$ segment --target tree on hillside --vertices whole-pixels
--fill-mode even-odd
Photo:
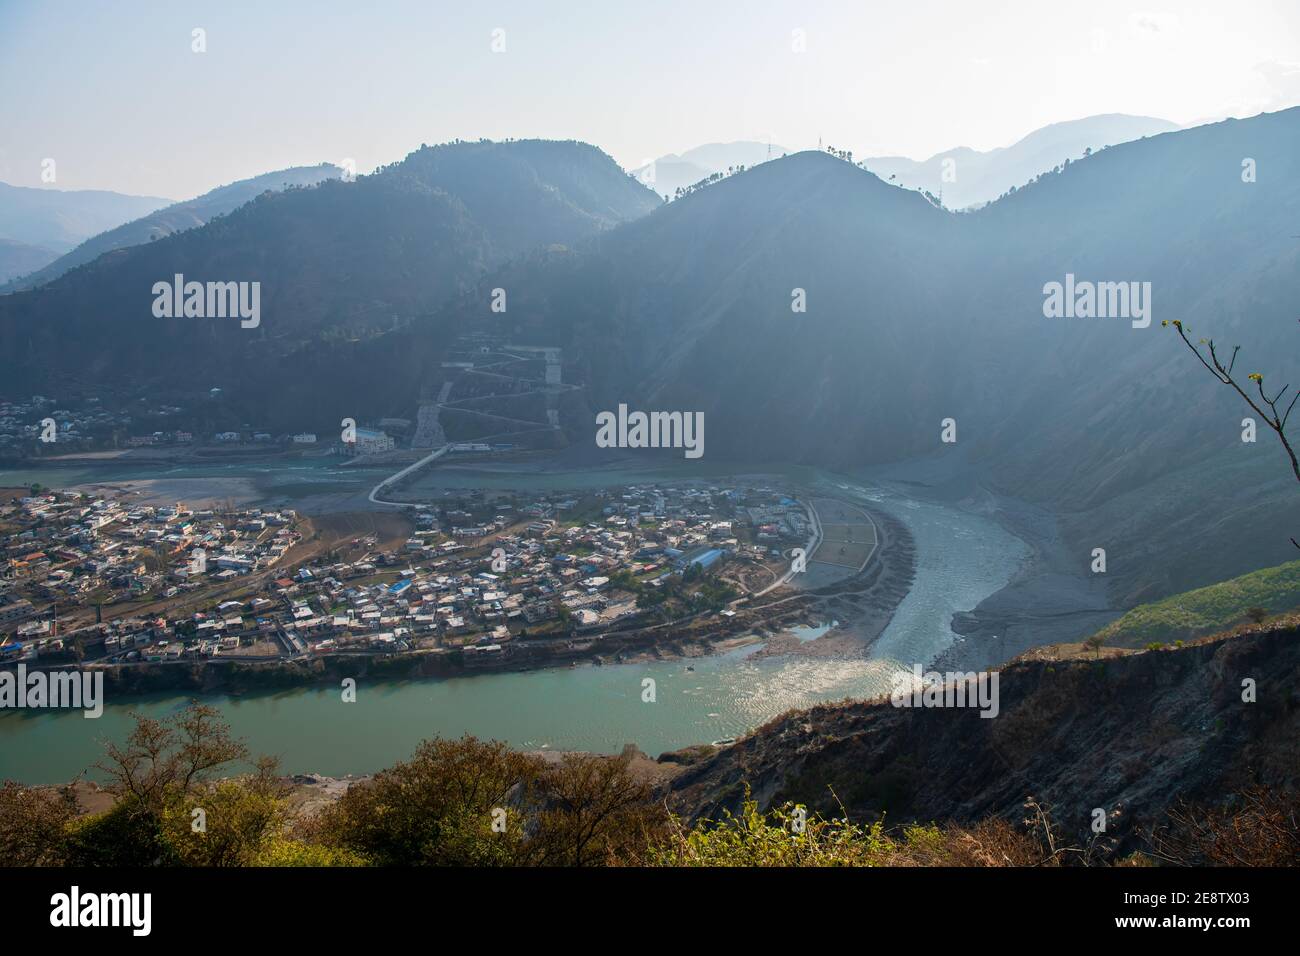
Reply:
[[[556,764],[512,749],[499,742],[486,742],[467,736],[457,740],[434,739],[421,742],[413,757],[354,785],[303,832],[322,845],[350,852],[380,865],[595,866],[638,852],[648,841],[660,835],[668,817],[652,799],[651,787],[633,772],[629,753],[616,758],[587,754],[565,754]]]
[[[526,844],[525,822],[536,807],[537,783],[545,768],[540,758],[515,751],[498,742],[482,742],[467,736],[459,740],[434,739],[422,742],[410,760],[401,762],[348,789],[341,799],[322,814],[315,835],[320,842],[361,854],[381,865],[507,865],[518,863]]]
[[[115,798],[112,807],[101,812],[83,813],[73,784],[60,788],[27,787],[8,780],[0,784],[0,859],[7,865],[64,865],[72,867],[361,865],[368,861],[347,851],[292,839],[286,831],[290,822],[289,791],[273,757],[252,757],[214,708],[193,704],[161,721],[133,714],[135,726],[124,743],[106,743],[106,759],[96,766],[108,777],[107,791]],[[216,775],[244,769],[240,764],[251,764],[251,770],[217,780]]]
[[[1231,386],[1278,437],[1287,454],[1296,479],[1300,482],[1300,459],[1285,430],[1291,413],[1300,397],[1300,388],[1296,391],[1283,412],[1279,408],[1291,386],[1286,384],[1270,398],[1265,390],[1262,373],[1250,373],[1245,377],[1249,382],[1253,382],[1258,393],[1258,403],[1248,391],[1249,387],[1241,385],[1233,374],[1240,346],[1233,347],[1231,356],[1225,365],[1218,355],[1214,341],[1202,339],[1198,344],[1193,344],[1187,334],[1188,330],[1180,320],[1164,320],[1162,326],[1173,326],[1183,341],[1203,365],[1221,383]],[[1290,541],[1299,549],[1300,543],[1293,536]]]
[[[13,781],[6,780],[0,786],[0,856],[7,867],[28,866],[55,866],[64,863],[63,830],[77,814],[77,802],[72,785],[48,790],[25,787]]]
[[[242,743],[232,737],[218,710],[209,706],[193,703],[173,716],[163,720],[135,716],[135,726],[124,745],[109,741],[105,748],[107,759],[97,765],[110,781],[107,789],[119,798],[132,800],[145,813],[160,814],[164,801],[173,792],[189,793],[202,784],[219,768],[248,757],[249,752]]]
[[[565,754],[558,764],[548,766],[541,777],[542,808],[536,819],[536,834],[529,849],[528,863],[547,866],[580,866],[599,865],[614,859],[626,858],[663,833],[667,818],[653,801],[652,787],[633,772],[629,752],[613,758],[590,754]]]

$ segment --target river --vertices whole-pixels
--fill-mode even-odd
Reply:
[[[874,487],[868,488],[828,478],[840,492],[857,496],[900,518],[912,532],[917,550],[916,581],[874,648],[871,660],[839,661],[792,657],[751,657],[758,644],[702,659],[583,667],[360,685],[355,703],[344,703],[339,688],[319,687],[253,695],[208,697],[255,753],[278,754],[286,771],[338,775],[372,772],[408,756],[423,737],[468,734],[505,741],[520,748],[617,752],[629,742],[653,755],[692,744],[738,736],[790,708],[886,692],[896,669],[930,661],[956,638],[949,626],[954,611],[968,611],[1008,582],[1028,553],[1028,547],[989,518]],[[84,719],[79,712],[17,712],[0,716],[0,776],[37,784],[65,781],[94,764],[102,752],[101,740],[125,737],[131,710],[162,717],[185,705],[184,696],[161,695],[108,704],[101,719]],[[654,701],[644,700],[646,677],[654,680]],[[807,640],[817,635],[815,630],[799,634]]]

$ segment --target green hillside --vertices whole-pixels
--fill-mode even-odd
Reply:
[[[1171,596],[1158,602],[1137,606],[1099,632],[1108,645],[1130,647],[1190,638],[1234,626],[1248,620],[1247,609],[1262,608],[1272,615],[1300,607],[1300,560],[1253,572],[1224,582]]]

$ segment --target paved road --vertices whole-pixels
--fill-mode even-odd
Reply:
[[[821,524],[815,507],[809,502],[806,506],[812,529],[812,536],[807,543],[805,549],[806,560],[812,560],[812,555],[821,542],[822,536]],[[742,600],[747,600],[751,598],[759,598],[778,587],[788,583],[795,573],[792,565],[785,573],[769,586]]]

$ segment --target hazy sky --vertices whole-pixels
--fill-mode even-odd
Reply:
[[[576,138],[597,144],[626,167],[707,142],[766,138],[796,150],[825,142],[861,155],[899,154],[921,159],[958,144],[983,149],[1004,145],[1047,123],[1108,112],[1152,115],[1184,123],[1300,104],[1300,2],[1292,0],[1211,0],[1157,4],[1111,0],[776,2],[772,0],[632,0],[492,2],[280,0],[65,2],[61,0],[0,0],[0,181],[41,186],[41,160],[54,158],[58,189],[99,188],[185,199],[217,185],[285,166],[354,159],[360,172],[399,159],[422,142],[484,137]],[[206,30],[206,53],[191,51],[193,29]],[[504,30],[505,52],[492,52],[495,29]],[[796,30],[803,31],[806,51],[796,53]]]

